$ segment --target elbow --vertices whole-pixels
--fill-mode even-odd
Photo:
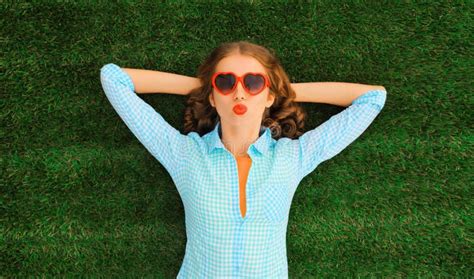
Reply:
[[[379,111],[381,111],[383,108],[385,104],[387,96],[387,92],[384,86],[374,86],[372,90],[372,97],[370,101],[377,109]]]
[[[377,100],[377,104],[379,108],[379,111],[381,111],[385,105],[387,97],[387,92],[385,88],[386,87],[380,86],[379,90],[380,90],[384,91],[380,95]]]

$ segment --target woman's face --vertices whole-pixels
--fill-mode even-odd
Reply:
[[[223,95],[214,88],[212,92],[209,96],[209,100],[212,106],[215,107],[220,117],[221,122],[225,122],[231,125],[245,125],[249,123],[261,122],[265,108],[271,106],[274,101],[274,97],[269,92],[269,87],[265,87],[263,91],[256,95],[251,95],[244,89],[240,81],[234,91],[226,95]],[[264,67],[253,57],[239,54],[233,54],[220,60],[215,69],[216,72],[234,72],[236,75],[241,76],[248,72],[257,72],[267,74]],[[234,111],[234,105],[241,104],[245,105],[247,109],[245,113],[238,113],[238,110]]]

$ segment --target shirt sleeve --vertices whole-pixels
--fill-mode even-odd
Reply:
[[[314,129],[307,132],[300,136],[296,141],[299,147],[300,179],[312,172],[320,163],[333,157],[339,153],[361,135],[373,121],[383,108],[386,100],[386,91],[383,89],[375,89],[367,92],[355,99],[350,106],[332,117]]]
[[[126,125],[136,137],[155,158],[161,163],[174,179],[176,173],[180,168],[181,159],[189,143],[187,137],[174,128],[156,111],[136,94],[133,82],[130,76],[116,64],[110,63],[103,66],[100,71],[100,78],[103,89],[109,101],[115,110]]]

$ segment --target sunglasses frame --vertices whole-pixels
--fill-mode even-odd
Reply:
[[[237,84],[240,82],[245,91],[251,95],[257,95],[263,91],[266,87],[270,87],[270,83],[269,79],[266,74],[265,74],[258,72],[248,72],[241,76],[236,75],[234,72],[217,72],[213,75],[212,80],[212,85],[214,89],[223,95],[227,96],[228,95],[234,92],[237,87]],[[245,77],[250,74],[256,75],[260,75],[263,76],[265,83],[261,90],[255,93],[251,93],[247,88],[244,83],[244,81]],[[231,90],[227,93],[223,93],[216,85],[215,80],[219,74],[231,74],[235,77],[236,81],[233,86]]]

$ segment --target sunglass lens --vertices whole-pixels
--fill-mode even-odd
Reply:
[[[265,82],[264,78],[260,75],[249,74],[245,77],[244,81],[245,85],[250,92],[253,93],[257,93],[261,91],[264,86]]]
[[[234,85],[236,81],[235,77],[231,74],[221,74],[216,77],[215,82],[216,85],[219,89],[221,91],[224,93],[226,93],[230,92]]]

